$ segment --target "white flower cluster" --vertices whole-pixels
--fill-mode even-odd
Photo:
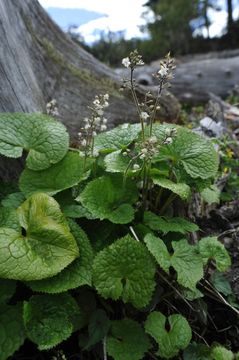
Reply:
[[[139,158],[142,160],[146,159],[148,160],[152,158],[158,151],[158,141],[156,137],[157,136],[150,136],[142,145],[142,147]]]
[[[162,77],[168,76],[167,75],[169,71],[169,69],[164,65],[166,64],[162,64],[159,71],[158,70],[158,74]]]
[[[47,114],[52,116],[54,117],[58,117],[59,115],[58,107],[57,105],[57,101],[54,99],[52,100],[48,103],[47,102],[46,108],[46,112]]]
[[[174,59],[170,58],[170,53],[166,55],[166,56],[160,63],[160,68],[156,74],[153,74],[153,76],[159,79],[159,81],[165,84],[170,81],[173,77],[173,70],[176,68]]]
[[[93,138],[100,132],[107,130],[107,124],[108,120],[104,116],[104,109],[109,106],[108,99],[109,101],[109,97],[108,93],[103,95],[96,95],[91,107],[89,107],[92,113],[90,117],[84,118],[84,126],[78,134],[79,139],[81,147],[83,147],[85,151],[92,150],[93,142]]]
[[[135,50],[130,53],[129,57],[123,58],[122,61],[122,65],[126,67],[126,68],[130,68],[133,69],[137,66],[143,66],[144,64],[144,60],[143,62],[142,57],[140,54],[139,55],[137,50]]]

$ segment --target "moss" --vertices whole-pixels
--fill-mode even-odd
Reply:
[[[37,42],[44,50],[46,54],[48,59],[50,59],[53,63],[58,65],[61,71],[68,71],[73,77],[77,78],[86,83],[91,84],[93,88],[99,89],[105,91],[114,96],[118,98],[122,98],[123,97],[118,88],[117,84],[113,82],[110,78],[105,77],[101,77],[93,75],[88,69],[81,69],[68,62],[64,57],[47,38],[40,38],[35,32],[30,19],[23,14],[22,13],[23,20],[28,31],[31,35],[33,40]]]
[[[52,43],[45,38],[41,39],[38,40],[46,52],[49,59],[50,59],[55,63],[59,65],[60,67],[65,68],[66,68],[66,62],[62,54],[57,51]]]
[[[118,90],[117,86],[111,79],[102,77],[98,77],[94,75],[87,69],[80,69],[66,61],[62,54],[57,50],[55,48],[53,44],[45,38],[44,38],[39,41],[47,54],[48,58],[52,60],[56,64],[60,66],[62,70],[67,70],[73,77],[77,78],[86,83],[90,83],[94,88],[107,91],[109,94],[119,98],[122,96]]]

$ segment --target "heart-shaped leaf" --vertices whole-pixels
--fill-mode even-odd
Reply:
[[[111,333],[107,338],[107,351],[110,356],[115,360],[141,360],[144,356],[150,346],[149,340],[139,323],[130,319],[124,319],[112,322]]]
[[[4,278],[20,280],[36,280],[46,278],[55,275],[68,265],[79,255],[79,251],[76,242],[62,213],[58,204],[54,199],[44,193],[39,193],[32,196],[21,205],[18,210],[19,222],[23,231],[21,232],[5,227],[0,229],[0,276]]]
[[[65,155],[68,149],[69,143],[69,136],[64,125],[50,117],[49,116],[37,113],[33,114],[15,113],[0,113],[0,153],[6,156],[16,158],[21,157],[23,149],[29,151],[29,152],[26,162],[29,169],[36,170],[45,169],[61,160]]]
[[[103,176],[90,182],[76,200],[80,201],[86,209],[88,209],[96,218],[107,219],[114,223],[121,224],[126,224],[133,220],[134,216],[134,208],[130,205],[137,200],[138,194],[137,188],[134,182],[129,180],[124,184],[122,175],[112,175],[110,176]]]
[[[191,329],[186,319],[182,315],[176,314],[169,316],[168,319],[161,313],[155,311],[150,314],[147,319],[145,325],[145,329],[148,334],[151,335],[158,344],[159,348],[156,354],[164,359],[170,359],[177,355],[179,351],[185,349],[189,345],[192,335]],[[166,329],[166,321],[168,322],[169,329]]]
[[[68,294],[61,294],[56,296],[52,295],[38,295],[31,297],[29,301],[24,303],[23,315],[25,328],[29,339],[38,345],[39,350],[46,350],[55,346],[68,338],[74,330],[75,323],[75,319],[80,317],[80,310],[75,300]]]
[[[154,277],[155,273],[155,267],[154,262],[144,245],[134,240],[129,235],[116,241],[111,245],[98,253],[95,258],[93,264],[93,282],[99,294],[106,298],[111,298],[114,300],[121,298],[125,303],[130,302],[136,307],[139,308],[146,306],[149,302],[152,296],[155,285]]]
[[[68,152],[67,154],[61,161],[47,169],[39,171],[34,171],[29,169],[25,169],[22,173],[20,179],[19,185],[22,192],[27,196],[29,196],[36,192],[44,192],[50,195],[52,195],[76,185],[81,181],[86,179],[89,175],[88,166],[84,158],[80,157],[78,152]]]

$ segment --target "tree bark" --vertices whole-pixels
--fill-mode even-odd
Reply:
[[[227,11],[228,15],[227,20],[227,32],[230,34],[233,28],[233,11],[232,0],[228,0],[226,1],[227,3]]]
[[[43,112],[47,102],[54,98],[57,100],[62,121],[64,122],[74,140],[82,124],[82,119],[88,115],[88,107],[96,94],[109,93],[110,97],[110,105],[107,109],[106,116],[109,121],[109,126],[112,127],[120,123],[138,121],[136,110],[130,97],[119,91],[121,84],[119,77],[108,67],[97,60],[69,38],[50,18],[40,5],[37,0],[0,0],[0,112]],[[162,104],[161,116],[168,121],[176,117],[179,107],[175,98],[171,97],[170,104],[167,98],[162,99]],[[143,91],[139,89],[139,94]]]

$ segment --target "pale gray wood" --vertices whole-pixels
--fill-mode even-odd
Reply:
[[[0,0],[0,112],[41,112],[45,110],[46,103],[53,98],[57,100],[62,121],[66,124],[71,134],[72,138],[76,138],[84,117],[88,115],[88,107],[96,94],[109,92],[110,97],[110,105],[106,112],[111,127],[120,123],[138,121],[136,111],[129,94],[122,94],[119,89],[122,83],[113,70],[100,62],[71,40],[49,17],[37,0]],[[178,103],[174,97],[162,98],[161,117],[169,121],[175,118],[179,109]]]
[[[174,72],[174,78],[170,90],[180,101],[197,103],[204,102],[210,99],[210,92],[224,98],[229,95],[235,85],[239,84],[239,49],[234,50],[218,52],[201,55],[188,56],[177,60],[176,62],[177,66]],[[141,84],[147,85],[151,88],[156,85],[155,78],[151,75],[159,69],[160,65],[160,61],[155,61],[149,66],[140,67],[136,74],[136,81]],[[125,74],[125,70],[117,69],[116,73],[122,76]]]

